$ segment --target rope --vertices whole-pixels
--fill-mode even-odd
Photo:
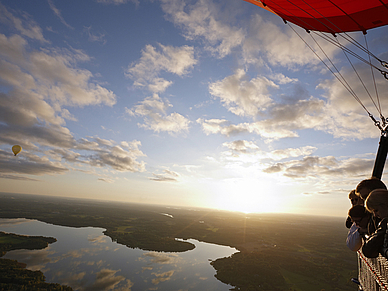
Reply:
[[[374,65],[369,61],[368,61],[356,53],[345,46],[336,42],[326,35],[321,32],[320,34],[314,31],[314,33],[330,43],[351,55],[368,65],[371,66],[377,70],[382,74],[385,76],[385,74],[388,74],[388,72],[386,72],[382,70]],[[342,34],[338,34],[341,36],[345,39],[346,39]]]
[[[382,114],[381,110],[381,106],[380,102],[379,97],[377,86],[375,79],[374,74],[372,67],[371,68],[371,72],[374,85],[376,96],[376,97],[378,101],[380,112],[379,110],[380,116],[381,118],[384,124],[385,124],[385,119]],[[364,34],[364,37],[367,49],[368,49],[368,44],[366,36]],[[369,62],[370,60],[370,55],[369,57]]]
[[[342,32],[347,37],[340,35],[349,42],[370,56],[371,56],[381,63],[381,65],[388,68],[388,63],[380,59],[372,53],[355,39],[345,32],[344,32],[337,26],[333,23],[326,17],[308,3],[303,0],[304,3],[321,16],[337,30]],[[300,10],[313,18],[329,30],[334,30],[311,14],[295,4],[289,0],[286,1],[291,4]],[[349,50],[349,54],[350,53],[361,60],[370,64],[372,63],[368,62],[360,56],[353,52]],[[292,13],[291,13],[294,17],[307,26],[309,26],[309,24],[299,17]],[[385,72],[374,66],[373,67],[381,72],[384,76],[384,77],[388,79],[388,72]],[[275,4],[272,6],[276,6],[280,9],[283,9],[279,4],[275,3],[270,0],[267,0]],[[333,6],[339,9],[335,4],[331,2]],[[347,48],[343,47],[347,50]],[[286,12],[290,13],[289,11]]]
[[[380,102],[378,97],[377,96],[378,106],[376,104],[368,90],[365,84],[358,73],[357,69],[355,68],[353,64],[344,50],[343,49],[344,54],[346,57],[348,61],[353,69],[353,70],[357,76],[359,80],[363,86],[365,90],[369,96],[371,100],[378,112],[379,112],[380,116],[382,116]],[[338,43],[340,42],[338,41],[340,40],[336,39]],[[375,85],[376,87],[376,82]]]
[[[313,39],[317,44],[331,63],[343,80],[340,79],[337,75],[324,61],[315,51],[301,36],[290,24],[288,24],[291,29],[297,34],[306,45],[318,58],[327,68],[337,79],[347,90],[355,99],[364,109],[368,114],[370,116],[372,115],[371,114],[364,105],[356,94],[352,89],[338,70],[321,48],[314,38]]]

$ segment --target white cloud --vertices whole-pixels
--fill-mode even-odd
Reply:
[[[368,118],[368,114],[363,108],[342,85],[334,77],[320,83],[319,88],[324,89],[327,93],[327,105],[325,109],[326,113],[325,121],[318,126],[318,129],[331,133],[335,137],[354,139],[375,138],[380,135],[380,131],[374,127],[374,123]],[[373,81],[370,74],[370,67],[358,64],[354,64],[358,73],[364,82],[369,92],[377,107],[380,105],[383,110],[382,113],[385,114],[384,109],[388,107],[388,100],[380,95],[388,90],[388,82],[379,75],[375,79],[379,94],[379,101],[376,97]],[[342,68],[341,73],[351,86],[363,105],[370,112],[374,115],[376,119],[379,119],[380,115],[375,106],[357,77],[351,68]]]
[[[49,5],[52,10],[54,13],[60,20],[65,26],[71,29],[75,29],[71,26],[66,22],[61,14],[61,11],[58,9],[57,9],[52,0],[48,0]]]
[[[13,143],[23,140],[27,140],[26,145],[32,148],[34,143],[60,147],[70,147],[74,145],[74,140],[69,130],[64,127],[65,119],[76,120],[69,110],[61,106],[80,106],[102,104],[111,105],[115,103],[116,96],[110,91],[90,81],[92,76],[91,72],[76,68],[77,62],[89,60],[89,57],[80,51],[74,50],[42,49],[38,51],[27,52],[26,48],[29,43],[20,36],[13,36],[8,38],[4,35],[0,35],[0,51],[3,57],[0,61],[0,80],[9,90],[0,94],[0,119],[3,133],[0,142]]]
[[[264,77],[259,77],[249,80],[248,77],[244,71],[240,69],[233,75],[227,77],[221,81],[214,82],[209,85],[209,92],[214,96],[219,98],[225,107],[230,111],[237,115],[244,116],[256,116],[261,111],[265,111],[267,107],[271,105],[271,99],[269,96],[269,88],[278,88],[278,86],[273,82]]]
[[[140,127],[158,132],[165,131],[171,134],[184,132],[188,130],[190,122],[187,118],[178,113],[174,112],[168,115],[167,114],[167,109],[172,106],[167,100],[163,101],[156,93],[151,97],[146,97],[143,101],[136,105],[131,109],[126,109],[127,113],[132,116],[139,116],[144,118],[144,124],[139,124]]]
[[[199,39],[197,38],[204,40],[206,49],[213,53],[217,57],[222,58],[229,54],[235,48],[241,45],[245,36],[242,29],[230,25],[232,17],[231,12],[227,15],[220,13],[220,8],[208,0],[200,0],[192,5],[187,4],[187,1],[179,0],[162,0],[162,7],[168,18],[170,20],[177,26],[182,28],[185,37],[190,40]],[[223,19],[227,19],[230,21],[223,21]]]
[[[316,128],[324,118],[324,101],[314,98],[310,98],[306,100],[293,100],[293,103],[279,104],[273,104],[266,112],[266,118],[256,122],[248,123],[232,124],[226,120],[212,119],[208,120],[198,119],[197,123],[201,124],[203,129],[206,134],[220,134],[228,136],[244,133],[254,133],[266,139],[279,139],[289,137],[297,137],[298,135],[297,131],[303,129]]]
[[[255,162],[259,162],[262,160],[276,160],[276,161],[303,156],[308,156],[312,154],[317,148],[311,146],[307,146],[298,148],[288,148],[276,150],[263,150],[258,147],[255,142],[243,140],[236,140],[232,142],[226,142],[222,145],[230,150],[222,153],[226,158],[231,157],[235,161],[247,162],[250,163]]]
[[[258,13],[251,20],[249,27],[249,32],[243,45],[243,58],[246,63],[255,63],[260,64],[265,56],[265,61],[272,65],[286,67],[292,69],[297,69],[304,65],[314,66],[320,62],[312,51],[307,47],[302,39],[291,29],[287,25],[280,26],[282,20],[276,19],[269,21],[264,20]],[[305,31],[291,24],[292,26],[303,38],[318,54],[322,55],[319,48]],[[339,52],[337,48],[327,42],[323,41],[319,43],[329,57],[333,57],[335,53]],[[278,20],[278,24],[273,22]]]
[[[2,173],[6,173],[11,174],[8,178],[15,179],[15,176],[13,174],[32,175],[47,175],[62,174],[68,171],[68,168],[67,168],[59,162],[52,162],[46,156],[41,157],[24,151],[22,156],[20,154],[16,160],[11,152],[6,152],[0,149],[0,160],[1,164],[0,171]],[[25,180],[25,179],[29,180],[31,179],[21,176],[17,176]],[[2,177],[6,178],[8,177],[3,175]]]
[[[92,32],[92,27],[90,26],[88,27],[84,27],[84,31],[88,34],[88,40],[92,42],[101,42],[102,44],[106,44],[107,40],[106,42],[105,34],[103,33],[99,33],[97,34]]]
[[[117,145],[115,142],[94,137],[92,141],[85,139],[81,139],[76,146],[77,149],[88,151],[82,158],[83,162],[90,165],[100,167],[108,166],[115,170],[122,172],[141,172],[145,171],[145,161],[138,161],[137,159],[146,155],[140,150],[141,142],[136,140],[129,142],[125,141],[120,144],[124,146]]]
[[[77,107],[96,105],[115,105],[116,97],[113,92],[92,81],[93,75],[90,71],[79,67],[80,62],[90,61],[90,57],[80,50],[72,49],[60,49],[48,46],[48,42],[44,41],[40,28],[31,20],[27,18],[22,20],[14,16],[0,5],[0,21],[13,25],[23,35],[14,35],[10,37],[0,34],[0,81],[7,89],[0,93],[0,144],[20,144],[23,148],[22,154],[18,156],[17,160],[9,158],[7,153],[1,152],[0,156],[2,177],[16,178],[34,180],[20,175],[36,175],[64,173],[70,169],[75,170],[81,170],[85,167],[106,167],[118,171],[141,172],[145,170],[145,163],[139,159],[145,155],[140,149],[140,141],[122,142],[119,146],[116,142],[97,137],[75,140],[71,132],[66,126],[65,120],[77,121],[70,111],[70,106]],[[30,50],[29,44],[24,36],[40,40],[46,45],[36,50]],[[55,12],[55,7],[51,7],[58,16],[59,11]]]
[[[257,152],[259,149],[259,148],[254,142],[243,140],[238,140],[231,142],[226,142],[222,145],[228,148],[234,152],[240,153],[244,154]]]
[[[163,172],[163,174],[157,174],[153,173],[153,177],[149,178],[151,180],[161,182],[176,182],[180,176],[177,172],[166,169]]]
[[[126,75],[130,78],[134,80],[134,85],[141,87],[149,86],[148,88],[155,93],[164,91],[167,87],[171,85],[172,83],[161,78],[159,76],[161,72],[166,72],[182,76],[186,75],[189,71],[197,62],[194,55],[194,48],[189,46],[176,47],[159,44],[159,52],[153,45],[147,45],[142,51],[142,55],[139,61],[135,64],[131,64],[126,71]]]
[[[226,136],[235,135],[240,133],[249,132],[248,128],[249,124],[247,123],[235,125],[229,124],[231,123],[224,119],[211,119],[207,120],[200,118],[196,120],[196,122],[202,125],[203,130],[207,135],[212,134],[217,134],[219,133]]]
[[[35,21],[30,18],[28,14],[23,14],[23,18],[19,18],[7,10],[6,7],[0,4],[0,22],[9,25],[15,29],[21,34],[29,38],[38,40],[44,43],[49,43],[44,37],[41,29]]]
[[[281,173],[285,176],[291,178],[305,179],[312,178],[318,178],[323,180],[338,179],[343,179],[360,175],[367,175],[373,167],[373,160],[369,159],[351,158],[340,160],[332,156],[321,157],[313,156],[307,156],[300,160],[293,160],[281,163],[272,164],[265,169],[264,172],[269,173]]]

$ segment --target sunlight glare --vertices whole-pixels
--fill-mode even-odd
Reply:
[[[218,185],[217,194],[217,208],[220,209],[234,211],[238,211],[246,213],[255,213],[278,212],[282,211],[282,204],[283,204],[277,189],[273,185],[264,180],[260,181],[254,180],[230,180],[227,182],[224,181],[223,185]]]

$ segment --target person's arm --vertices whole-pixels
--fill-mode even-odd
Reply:
[[[357,227],[355,223],[353,223],[349,231],[347,236],[346,243],[349,249],[353,251],[358,251],[362,246],[362,237],[359,232],[359,227]]]
[[[369,258],[374,258],[378,257],[379,253],[383,251],[384,237],[386,233],[387,227],[387,223],[385,218],[380,224],[378,228],[367,240],[362,247],[362,251],[365,256]]]
[[[346,220],[346,224],[345,222],[346,227],[350,229],[353,223],[350,217],[348,216]]]

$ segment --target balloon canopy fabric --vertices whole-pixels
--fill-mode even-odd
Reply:
[[[388,0],[294,0],[244,0],[264,8],[276,14],[285,20],[293,23],[307,30],[321,31],[323,32],[336,33],[358,31],[363,31],[365,34],[368,29],[384,26],[388,24]]]
[[[20,145],[14,145],[12,148],[12,150],[15,156],[19,153],[21,152],[22,148]]]

